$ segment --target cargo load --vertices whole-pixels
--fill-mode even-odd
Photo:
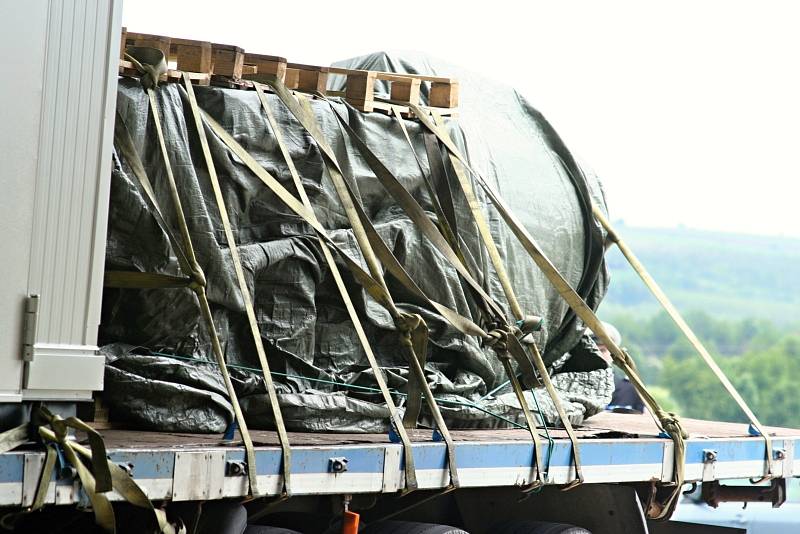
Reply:
[[[206,133],[281,408],[289,430],[373,432],[386,430],[390,418],[313,229],[257,178],[206,124]],[[478,170],[507,202],[568,281],[592,308],[597,308],[609,282],[603,259],[602,231],[592,215],[591,203],[606,206],[598,177],[582,168],[544,117],[514,89],[425,57],[398,57],[382,53],[341,62],[340,68],[447,76],[460,80],[457,116],[440,118],[472,168]],[[359,111],[340,97],[303,98],[377,233],[425,295],[488,330],[491,326],[474,291],[378,180],[359,141],[390,171],[439,228],[446,218],[468,270],[508,317],[514,316],[458,181],[453,162],[440,142],[410,114]],[[225,387],[211,355],[211,339],[201,323],[199,306],[190,288],[105,288],[100,339],[107,362],[104,397],[115,419],[147,429],[221,433],[235,418]],[[198,262],[206,277],[208,299],[231,376],[249,426],[271,429],[273,417],[226,237],[183,86],[172,83],[155,88],[163,135]],[[117,91],[117,130],[132,141],[134,159],[115,141],[106,262],[107,272],[141,272],[180,277],[182,273],[167,232],[179,232],[175,210],[165,209],[160,225],[132,167],[141,163],[160,206],[170,206],[170,193],[148,98],[139,79],[122,77]],[[473,178],[466,172],[523,311],[542,320],[538,330],[528,333],[540,348],[570,421],[577,424],[606,407],[613,389],[612,373],[577,319],[517,241]],[[421,316],[429,332],[423,371],[449,428],[492,428],[524,423],[523,413],[496,352],[479,338],[459,332],[439,313],[387,272],[387,288],[401,311]],[[339,248],[367,268],[317,142],[274,93],[263,93],[319,221]],[[231,135],[270,174],[294,194],[291,171],[254,90],[196,86],[197,106]],[[398,406],[404,408],[411,378],[400,335],[390,314],[368,294],[337,255],[336,260],[369,341]],[[558,421],[555,407],[542,386],[524,391],[530,405],[549,425]],[[332,73],[328,81],[329,95],[347,80]],[[426,105],[430,86],[421,85],[421,102]],[[433,425],[424,406],[420,423]],[[382,85],[377,81],[375,101],[380,101]]]

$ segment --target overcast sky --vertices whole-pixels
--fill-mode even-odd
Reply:
[[[572,150],[599,173],[607,188],[612,217],[639,226],[677,226],[751,233],[800,236],[800,172],[797,165],[800,131],[800,4],[788,1],[672,1],[659,3],[639,1],[479,2],[474,3],[449,1],[351,2],[248,2],[237,0],[125,0],[123,23],[129,30],[236,44],[248,50],[287,57],[289,61],[326,65],[333,61],[380,50],[419,50],[512,84],[553,122]]]

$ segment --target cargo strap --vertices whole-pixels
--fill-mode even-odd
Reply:
[[[379,303],[384,306],[388,306],[389,298],[383,287],[353,259],[348,256],[327,234],[326,230],[317,219],[315,214],[302,204],[267,171],[223,128],[210,116],[203,112],[203,118],[220,139],[242,162],[259,179],[290,209],[307,223],[327,245],[339,255],[360,285]],[[392,421],[397,425],[396,430],[401,437],[406,434],[406,443],[411,444],[401,422],[398,417]],[[412,476],[405,482],[409,490],[416,489],[412,484],[416,482],[416,478]],[[413,459],[410,446],[406,446],[404,454],[412,460],[410,465],[413,466]],[[376,380],[383,380],[381,373],[376,373]],[[410,469],[408,464],[405,469]]]
[[[203,272],[196,260],[192,243],[167,151],[155,94],[152,88],[146,88],[168,181],[170,196],[175,210],[182,241],[177,239],[164,219],[162,211],[155,196],[153,188],[122,119],[118,113],[115,128],[115,143],[136,177],[143,193],[155,219],[167,236],[182,271],[191,278],[192,282],[187,285],[197,297],[203,319],[208,329],[212,344],[212,349],[225,384],[245,448],[248,465],[248,479],[251,493],[255,496],[259,494],[258,490],[254,448],[238,399],[228,372],[206,294],[206,280]],[[133,284],[132,276],[123,277],[126,284]],[[120,277],[111,273],[112,282],[115,276]]]
[[[427,129],[434,133],[447,149],[473,176],[528,254],[569,306],[608,348],[616,364],[625,372],[661,427],[674,442],[674,456],[673,485],[669,496],[661,506],[648,509],[648,516],[654,519],[661,519],[669,516],[677,501],[684,480],[685,440],[687,436],[676,415],[662,410],[655,399],[649,392],[639,376],[629,355],[612,340],[593,311],[577,293],[544,253],[524,226],[481,175],[470,167],[447,133],[431,120],[427,112],[418,106],[411,104],[409,106]]]
[[[521,369],[530,361],[516,338],[516,331],[506,324],[502,310],[473,277],[460,258],[414,198],[353,130],[335,108],[331,104],[331,108],[339,120],[340,124],[373,172],[390,195],[401,207],[422,232],[448,260],[470,286],[483,300],[489,314],[502,322],[506,326],[487,332],[465,317],[446,308],[446,312],[441,314],[455,327],[464,334],[475,335],[483,339],[485,345],[492,346],[502,362],[512,383],[534,443],[536,476],[536,486],[541,485],[541,446],[536,423],[508,358],[509,353],[518,361]],[[421,297],[438,311],[439,307],[414,283],[382,240],[378,237],[366,215],[362,215],[369,234],[377,236],[373,244],[388,270],[408,289]]]
[[[401,337],[401,345],[405,351],[410,373],[408,388],[409,392],[403,423],[406,428],[414,428],[419,417],[423,393],[434,420],[438,426],[444,425],[443,418],[437,415],[439,410],[432,398],[424,372],[427,330],[427,326],[421,318],[409,318],[397,308],[385,282],[380,264],[364,227],[364,219],[359,212],[360,202],[333,152],[324,137],[305,97],[294,98],[284,85],[284,91],[273,88],[280,99],[311,136],[319,147],[330,177],[371,275],[386,291],[389,306],[387,310],[391,316]],[[449,433],[444,429],[443,434],[449,442]]]
[[[458,256],[462,263],[465,261],[460,253],[460,247],[457,238],[457,234],[454,228],[454,214],[450,219],[440,201],[440,193],[436,188],[431,179],[435,174],[440,178],[437,184],[441,187],[447,187],[446,180],[442,180],[438,173],[439,169],[432,172],[430,177],[425,172],[423,164],[414,147],[404,121],[397,106],[392,105],[391,110],[410,148],[419,170],[424,183],[428,191],[431,202],[437,217],[437,226],[441,233],[447,240],[451,247]],[[444,199],[449,199],[448,212],[453,214],[452,198],[448,195]]]
[[[126,289],[127,288],[171,289],[192,287],[196,282],[190,277],[135,271],[105,271],[104,282],[105,287]]]
[[[622,239],[599,207],[593,206],[593,214],[607,232],[609,244],[616,244],[630,265],[659,302],[687,339],[725,388],[764,440],[765,444],[765,457],[767,470],[763,478],[754,483],[758,483],[771,479],[774,474],[771,438],[756,416],[719,366],[695,334],[669,299],[626,243]]]
[[[44,507],[57,463],[60,457],[75,470],[83,491],[89,499],[97,525],[107,532],[112,533],[116,532],[116,523],[113,508],[106,494],[113,490],[131,504],[151,511],[161,534],[185,534],[185,529],[182,525],[177,528],[169,522],[164,511],[153,507],[152,503],[141,489],[126,471],[106,457],[106,450],[101,437],[93,428],[76,417],[62,418],[49,412],[45,407],[39,411],[48,424],[38,427],[38,433],[46,448],[45,458],[34,495],[32,505],[20,512],[6,515],[0,521],[1,526],[13,529],[13,524],[24,515],[39,510]],[[68,435],[69,428],[87,433],[90,449],[80,445]],[[90,462],[91,470],[87,467],[86,462]]]
[[[465,172],[461,161],[450,152],[450,160],[461,189],[468,203],[472,215],[499,279],[513,315],[519,321],[523,321],[526,317],[516,296],[512,285],[486,219],[473,189],[472,184]],[[564,488],[568,490],[582,483],[584,479],[581,468],[580,451],[577,437],[554,387],[535,341],[530,344],[531,348],[532,359],[545,388],[553,403],[562,424],[570,440],[572,448],[572,459],[575,472],[575,479]],[[442,133],[447,136],[443,120],[439,115],[434,115],[437,125]],[[520,344],[519,350],[523,350]]]
[[[525,363],[530,365],[530,359],[515,334],[518,330],[507,324],[502,311],[475,280],[452,249],[427,216],[422,208],[391,172],[380,161],[337,111],[331,106],[338,117],[341,125],[349,135],[354,145],[358,148],[368,165],[391,195],[436,247],[453,265],[476,292],[483,296],[485,303],[490,304],[489,312],[506,327],[487,333],[482,331],[482,337],[492,339],[487,345],[493,345],[498,356],[502,361],[529,427],[534,442],[537,460],[537,466],[541,466],[541,449],[535,423],[519,383],[508,358],[509,352],[524,370]],[[583,481],[580,465],[580,455],[576,437],[558,396],[550,380],[540,354],[534,344],[532,349],[536,363],[536,369],[541,378],[573,445],[573,462],[575,467],[576,479],[567,486],[571,488]],[[521,316],[520,322],[530,322],[532,316]],[[542,482],[538,479],[531,487],[536,488]],[[414,150],[409,137],[406,136],[410,149]],[[399,114],[395,113],[399,120]]]
[[[235,415],[237,424],[245,446],[247,461],[247,471],[250,488],[250,492],[254,497],[260,494],[258,487],[255,451],[238,399],[225,363],[225,359],[211,311],[206,292],[206,279],[201,267],[197,262],[191,237],[173,173],[162,127],[155,93],[152,88],[148,88],[147,92],[159,142],[168,182],[170,194],[179,228],[186,257],[189,262],[187,274],[193,277],[197,283],[194,292],[197,296],[203,318],[206,324],[212,343],[212,349],[220,369]]]
[[[385,377],[378,363],[338,267],[330,250],[322,238],[318,236],[318,242],[355,329],[357,336],[366,356],[390,415],[390,421],[403,446],[405,478],[407,490],[413,490],[417,488],[416,474],[413,456],[412,444],[387,385]],[[282,132],[267,101],[262,85],[255,84],[255,88],[269,125],[292,177],[294,185],[304,207],[313,213],[313,208],[284,140]]]
[[[273,415],[275,425],[282,451],[282,470],[283,474],[282,495],[287,498],[291,495],[290,486],[291,456],[290,444],[275,388],[252,301],[240,258],[236,241],[231,226],[227,209],[209,147],[204,126],[190,78],[185,72],[183,78],[185,89],[195,126],[200,142],[204,158],[231,256],[235,271],[261,368]]]
[[[386,285],[381,268],[358,213],[357,202],[333,151],[324,138],[314,115],[305,100],[299,102],[278,78],[272,77],[266,80],[278,97],[312,137],[320,149],[329,175],[347,216],[355,237],[371,275],[385,291],[387,309],[401,334],[401,341],[406,350],[412,380],[409,381],[409,398],[423,396],[439,433],[446,443],[448,463],[452,485],[459,486],[458,476],[455,461],[455,447],[426,379],[423,366],[425,354],[420,354],[425,348],[421,342],[423,336],[427,337],[427,327],[421,317],[417,318],[401,312],[397,309]],[[406,418],[404,422],[409,426],[411,418]],[[409,330],[413,326],[416,331]]]
[[[17,447],[22,445],[28,441],[28,424],[24,424],[0,433],[0,454],[14,449]]]
[[[440,206],[453,234],[455,242],[453,245],[454,250],[459,251],[461,244],[458,231],[458,222],[456,218],[453,198],[447,171],[446,171],[438,141],[435,135],[428,131],[423,131],[426,154],[428,160],[431,179],[435,184]]]

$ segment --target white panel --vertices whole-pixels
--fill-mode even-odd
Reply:
[[[42,95],[42,78],[48,23],[48,2],[44,0],[32,0],[27,2],[0,2],[0,64],[3,68],[4,83],[0,83],[0,169],[0,184],[4,190],[0,197],[0,256],[3,272],[0,284],[0,402],[18,400],[22,377],[21,341],[23,301],[27,294],[33,214]]]
[[[105,361],[103,356],[97,355],[95,347],[89,346],[81,347],[73,345],[69,346],[38,346],[35,357],[28,365],[25,375],[26,397],[30,390],[82,390],[90,392],[102,388]],[[91,393],[85,396],[91,398]]]
[[[12,211],[0,211],[3,245],[12,234],[19,249],[8,258],[14,280],[2,283],[0,320],[4,335],[0,336],[0,391],[19,388],[19,361],[21,302],[26,294],[40,294],[40,308],[34,360],[25,373],[29,388],[73,391],[64,398],[75,398],[75,391],[102,388],[102,366],[95,355],[100,309],[107,211],[121,13],[120,0],[36,0],[32,2],[6,2],[0,20],[17,28],[2,28],[0,54],[12,53],[22,59],[1,64],[19,66],[28,84],[19,85],[15,71],[4,74],[14,78],[13,95],[0,94],[13,116],[2,120],[2,124],[18,124],[24,136],[1,148],[4,161],[16,161],[14,183],[4,184],[6,191],[16,191],[0,207],[8,203]],[[0,136],[8,136],[10,128],[3,126]],[[25,106],[18,112],[14,111],[19,100]],[[21,231],[14,234],[15,220]],[[74,373],[66,371],[76,365]]]

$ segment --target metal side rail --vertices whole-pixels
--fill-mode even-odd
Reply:
[[[128,470],[150,499],[175,501],[204,500],[246,496],[248,492],[244,447],[174,444],[167,445],[108,448],[109,458]],[[339,444],[335,435],[329,435],[331,443],[292,447],[293,495],[376,493],[394,493],[404,488],[401,445],[391,443]],[[586,483],[670,481],[673,469],[672,440],[657,438],[591,438],[579,440]],[[532,464],[533,444],[524,438],[489,441],[485,431],[479,440],[469,440],[460,435],[455,447],[462,487],[523,486],[533,480]],[[764,440],[756,437],[688,438],[685,470],[687,482],[761,477],[765,468]],[[0,506],[26,506],[32,503],[45,455],[37,451],[14,451],[0,454]],[[447,488],[449,481],[445,443],[419,442],[412,445],[420,489]],[[256,447],[258,486],[263,495],[279,495],[281,491],[281,450],[279,446]],[[774,437],[772,453],[776,477],[800,476],[800,434]],[[548,484],[565,484],[574,479],[570,441],[564,437],[554,440]],[[46,502],[50,504],[76,504],[81,498],[79,481],[67,477],[52,481]],[[122,500],[112,492],[109,500]]]

